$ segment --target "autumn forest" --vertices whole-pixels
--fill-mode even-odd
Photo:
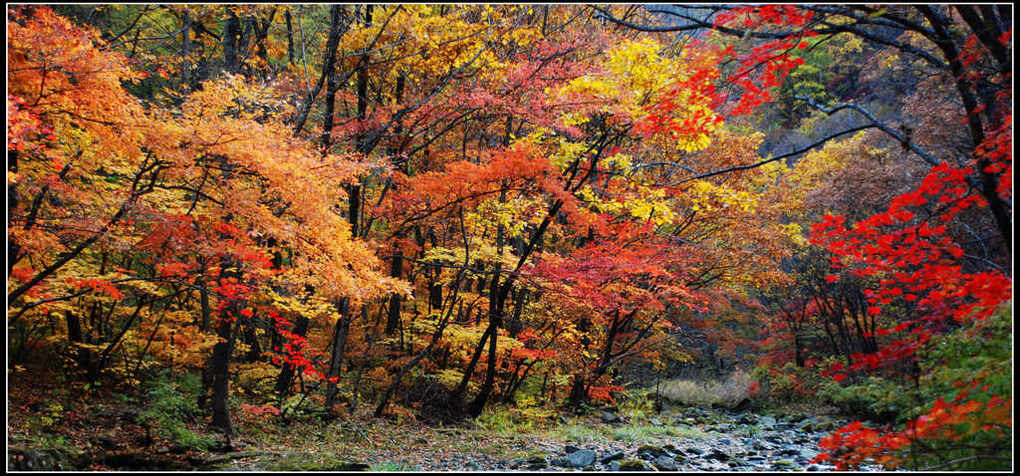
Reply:
[[[541,5],[7,4],[7,465],[8,470],[771,471],[1010,470],[1012,466],[1012,5]]]

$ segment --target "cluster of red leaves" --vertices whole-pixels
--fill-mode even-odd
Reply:
[[[618,392],[623,391],[623,387],[615,385],[593,386],[590,387],[589,396],[594,400],[611,404],[616,404],[610,392]]]
[[[279,335],[285,339],[282,349],[278,348],[273,349],[281,352],[283,357],[273,356],[271,361],[276,365],[286,363],[291,365],[296,371],[319,380],[326,380],[325,376],[316,368],[314,361],[324,356],[321,352],[314,352],[305,337],[290,331],[292,323],[274,311],[269,311],[268,314],[274,323],[275,328]],[[332,377],[329,381],[338,382],[338,377]]]
[[[822,439],[818,446],[829,451],[819,454],[812,463],[832,461],[838,470],[853,469],[866,462],[873,462],[888,468],[895,468],[905,460],[906,454],[901,449],[920,439],[930,440],[954,441],[980,431],[997,433],[1004,438],[1011,427],[1011,400],[993,396],[986,402],[971,400],[964,404],[959,396],[952,404],[939,397],[929,412],[909,422],[902,431],[885,432],[865,427],[859,421],[851,423]]]
[[[743,92],[731,114],[736,115],[749,114],[757,107],[772,99],[769,89],[780,85],[793,70],[804,63],[803,58],[791,56],[793,50],[807,48],[806,38],[817,36],[816,32],[806,27],[814,14],[809,10],[802,10],[792,5],[763,5],[736,8],[717,16],[715,24],[718,27],[731,27],[761,30],[766,30],[772,27],[805,27],[783,38],[761,44],[752,49],[749,54],[738,56],[739,66],[736,72],[727,78],[728,82],[742,89]]]
[[[67,278],[67,281],[76,287],[81,288],[90,288],[95,291],[109,296],[114,299],[122,299],[125,295],[115,287],[110,281],[99,279],[92,279],[78,280],[74,278]]]
[[[8,125],[7,146],[8,150],[21,151],[31,151],[38,152],[44,147],[40,139],[52,141],[57,139],[53,134],[54,128],[43,123],[22,97],[8,94],[7,99],[7,109]]]
[[[997,188],[998,194],[1005,200],[1010,200],[1012,196],[1012,115],[1010,114],[1004,117],[1000,127],[986,134],[984,141],[976,148],[975,153],[980,156],[985,157],[990,164],[985,167],[984,171],[991,174],[999,174]]]
[[[720,58],[732,52],[732,46],[723,51],[697,40],[687,50],[692,57],[688,58],[688,64],[692,71],[690,75],[682,77],[672,84],[661,100],[644,107],[648,115],[636,124],[634,129],[638,134],[649,135],[659,131],[666,131],[676,135],[689,136],[708,132],[724,121],[722,116],[698,109],[688,114],[677,115],[676,110],[686,108],[688,104],[706,104],[713,112],[724,102],[725,95],[718,92],[714,82],[720,76],[715,66]]]

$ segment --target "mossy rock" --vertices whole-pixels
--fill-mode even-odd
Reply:
[[[774,466],[779,467],[786,467],[786,468],[794,466],[794,463],[790,460],[786,459],[782,459],[774,462]]]
[[[527,450],[519,453],[519,457],[526,460],[530,461],[537,458],[544,460],[549,456],[549,452],[542,450]]]
[[[637,453],[647,453],[657,456],[662,455],[667,453],[662,447],[648,444],[644,444],[637,448]]]
[[[637,459],[627,459],[625,460],[621,460],[619,463],[618,471],[653,471],[644,461]]]

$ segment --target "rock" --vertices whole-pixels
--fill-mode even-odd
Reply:
[[[717,441],[721,444],[726,445],[731,445],[732,443],[732,441],[728,438],[721,438]]]
[[[679,449],[671,444],[666,444],[662,446],[662,448],[667,451],[674,454],[683,454],[683,452]]]
[[[662,471],[676,471],[677,467],[676,463],[674,459],[666,455],[660,455],[654,460],[653,465],[658,469]]]
[[[577,451],[581,449],[580,448],[576,446],[569,444],[565,446],[564,451],[565,454],[569,454]]]
[[[654,445],[645,444],[640,446],[637,450],[637,454],[645,453],[649,454],[654,457],[662,455],[666,455],[666,451],[662,448]]]
[[[787,459],[782,459],[774,462],[773,464],[776,468],[777,467],[787,468],[795,466],[793,462]]]
[[[730,457],[731,456],[723,452],[718,449],[713,449],[707,456],[707,458],[723,462],[729,461]]]
[[[652,469],[642,461],[637,459],[627,459],[619,462],[616,471],[651,471]]]
[[[618,460],[623,459],[625,455],[622,451],[619,451],[612,453],[602,457],[599,461],[603,464],[606,464]]]
[[[778,422],[774,417],[768,416],[763,416],[758,419],[757,424],[764,429],[770,429],[775,428]]]
[[[600,410],[600,417],[603,423],[619,423],[622,421],[620,417],[614,413],[604,410]]]
[[[569,461],[565,458],[554,458],[548,463],[553,466],[566,467],[571,467],[571,465]]]
[[[797,413],[787,416],[787,420],[792,423],[797,423],[809,417],[805,414],[801,413]]]
[[[790,446],[786,446],[776,453],[783,456],[795,456],[800,454],[800,449]]]
[[[596,452],[588,449],[581,449],[568,454],[565,458],[570,467],[582,468],[593,464],[596,458]]]
[[[620,463],[619,461],[611,461],[608,466],[609,471],[619,471]]]
[[[663,426],[663,423],[657,418],[653,418],[650,420],[650,424],[656,426]]]
[[[830,418],[826,417],[819,417],[817,423],[814,427],[815,431],[826,432],[831,432],[837,429],[838,425],[836,421]]]
[[[700,449],[695,447],[692,447],[685,450],[689,453],[691,453],[695,455],[702,455],[704,452]]]
[[[544,457],[536,456],[527,460],[527,469],[532,470],[543,469],[548,467],[548,463]]]

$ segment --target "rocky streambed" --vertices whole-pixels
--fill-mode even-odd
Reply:
[[[530,458],[510,460],[504,465],[477,469],[547,471],[581,470],[585,471],[830,471],[835,469],[832,465],[810,463],[822,450],[816,445],[824,436],[843,424],[831,418],[802,415],[793,415],[779,418],[751,413],[721,413],[695,409],[689,410],[666,421],[656,418],[650,422],[655,425],[672,426],[688,430],[696,427],[705,434],[694,436],[667,436],[655,438],[653,442],[641,441],[596,441],[585,444],[569,444],[550,448],[546,455],[535,455]],[[882,470],[876,466],[861,470]],[[435,469],[458,469],[452,467]]]
[[[810,463],[822,450],[817,445],[822,438],[845,423],[829,417],[798,414],[777,417],[746,412],[738,413],[691,408],[671,415],[664,415],[639,423],[625,421],[614,414],[604,413],[601,421],[590,421],[583,424],[592,427],[578,438],[570,433],[525,435],[509,443],[504,440],[488,442],[474,434],[475,444],[451,452],[449,442],[432,442],[412,448],[396,448],[331,463],[350,470],[353,463],[370,470],[479,471],[771,471],[833,471],[833,465]],[[302,462],[300,455],[289,454],[275,460],[250,460],[230,465],[225,469],[244,470],[271,470],[287,469],[284,461],[293,460],[304,470],[333,468],[312,468]],[[881,466],[862,467],[861,471],[881,471]],[[473,430],[482,435],[485,430]]]

